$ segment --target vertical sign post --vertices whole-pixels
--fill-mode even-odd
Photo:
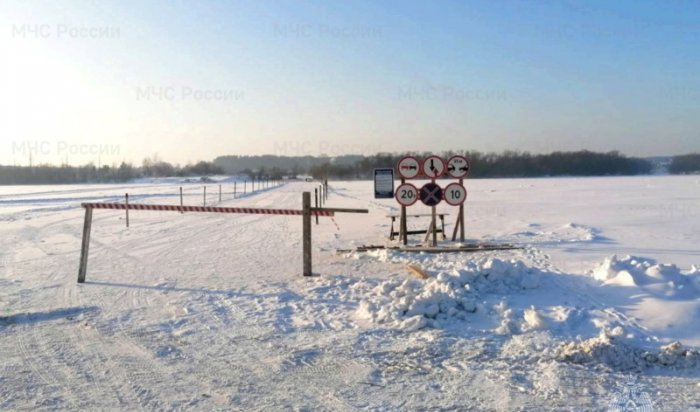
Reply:
[[[414,156],[406,156],[399,160],[397,167],[397,171],[401,179],[402,186],[405,184],[407,179],[412,179],[416,177],[420,174],[420,163]],[[399,201],[401,203],[400,230],[400,236],[404,245],[408,245],[408,237],[406,209],[406,205]]]
[[[468,175],[470,167],[469,161],[464,156],[456,155],[449,158],[447,162],[447,172],[450,177],[457,179],[459,179],[459,187],[454,187],[450,190],[446,192],[446,201],[452,205],[458,205],[459,209],[455,229],[453,233],[452,240],[455,241],[458,226],[460,233],[460,241],[464,242],[465,233],[464,216],[464,203],[467,193],[463,186],[464,178]],[[455,198],[458,194],[461,198]]]
[[[464,233],[464,227],[463,206],[467,196],[467,192],[463,185],[463,180],[460,179],[459,183],[452,183],[446,186],[444,193],[444,199],[450,206],[459,206],[459,211],[453,233],[452,238],[453,242],[456,238],[458,229],[460,229],[461,239],[463,243]]]
[[[465,237],[465,228],[464,219],[465,221],[464,212],[464,202],[462,202],[459,207],[459,213],[458,211],[459,216],[460,234],[460,242],[464,243]],[[460,179],[459,182],[462,187],[463,185],[463,179]]]
[[[125,195],[125,202],[126,208],[125,206],[126,222],[126,227],[129,228],[129,196],[127,192]]]
[[[303,192],[302,207],[302,216],[303,248],[303,276],[312,276],[312,261],[311,238],[311,205],[310,192]]]
[[[424,204],[432,207],[430,232],[432,232],[432,245],[433,247],[437,246],[436,215],[436,206],[442,199],[442,190],[436,183],[436,179],[441,176],[442,176],[445,171],[445,163],[439,156],[429,156],[424,160],[422,170],[424,175],[431,179],[431,183],[424,185],[421,191],[421,199]]]
[[[400,237],[404,246],[408,245],[407,225],[406,206],[402,204],[401,206],[400,227]],[[403,177],[401,180],[402,185],[405,184],[405,180]],[[418,198],[418,196],[415,197]]]

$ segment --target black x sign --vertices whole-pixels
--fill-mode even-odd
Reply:
[[[420,194],[420,198],[423,203],[428,206],[434,206],[441,202],[443,196],[443,192],[441,187],[435,183],[430,182],[424,185],[421,189]]]

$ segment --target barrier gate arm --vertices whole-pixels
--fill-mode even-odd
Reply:
[[[261,214],[272,215],[291,215],[302,216],[303,248],[303,276],[312,276],[311,243],[311,216],[323,216],[332,217],[336,213],[369,213],[368,209],[332,208],[311,208],[310,192],[302,192],[302,210],[286,209],[275,209],[240,207],[227,207],[168,205],[134,204],[122,203],[81,203],[85,211],[78,278],[78,283],[84,283],[86,279],[93,209],[132,210],[185,212],[216,213]]]

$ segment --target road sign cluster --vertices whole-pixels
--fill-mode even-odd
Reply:
[[[463,156],[457,155],[451,157],[446,161],[437,156],[429,156],[421,162],[413,156],[407,156],[400,159],[397,165],[398,174],[405,180],[420,178],[426,178],[432,180],[419,189],[411,183],[402,183],[395,192],[395,197],[402,206],[410,206],[421,200],[426,206],[435,206],[444,200],[450,205],[459,207],[466,199],[468,193],[461,183],[450,183],[443,189],[434,181],[438,178],[446,176],[460,180],[467,176],[469,169],[469,161]]]

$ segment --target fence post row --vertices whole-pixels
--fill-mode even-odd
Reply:
[[[317,208],[320,206],[318,189],[314,189],[315,197],[315,207]],[[316,215],[316,223],[318,226],[319,222],[318,215]]]

